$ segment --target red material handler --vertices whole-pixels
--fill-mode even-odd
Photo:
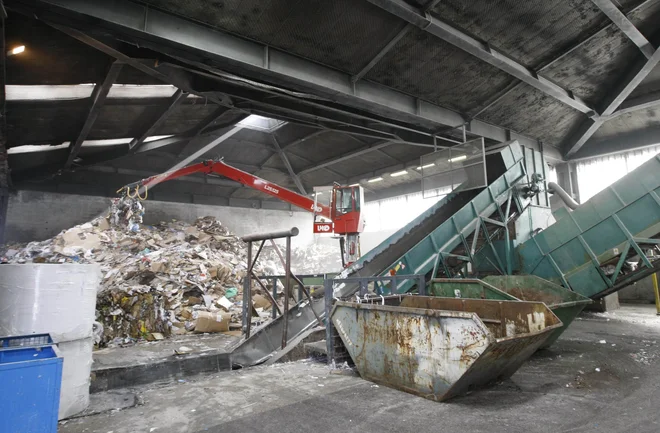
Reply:
[[[359,234],[364,230],[364,222],[361,215],[361,206],[363,202],[363,190],[359,185],[353,186],[333,186],[332,193],[331,205],[327,206],[317,202],[315,200],[233,167],[221,161],[210,160],[199,163],[150,177],[128,185],[121,189],[127,193],[133,188],[140,190],[146,190],[163,182],[189,175],[199,173],[220,175],[267,194],[314,214],[314,233],[333,233],[341,236],[340,243],[342,250],[342,261],[346,267],[359,258]]]

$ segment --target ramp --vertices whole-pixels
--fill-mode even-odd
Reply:
[[[525,151],[516,141],[503,147],[487,153],[489,185],[485,188],[466,191],[459,190],[450,194],[387,239],[336,277],[340,279],[359,277],[396,275],[400,276],[430,273],[441,255],[450,252],[459,245],[463,245],[468,255],[471,248],[466,240],[482,223],[483,218],[488,218],[496,212],[510,199],[519,200],[518,194],[511,194],[514,188],[528,180],[526,165],[531,162],[525,158]],[[414,284],[412,280],[398,282],[395,288],[382,288],[383,293],[403,293],[411,290]],[[354,286],[344,285],[335,292],[339,298],[349,296],[358,289]],[[520,202],[519,207],[525,206]]]
[[[660,230],[660,154],[651,159],[580,206],[543,231],[533,236],[516,249],[520,263],[520,273],[534,275],[562,285],[586,296],[596,299],[618,290],[657,271],[660,267],[660,260],[652,261],[657,258]],[[629,261],[639,262],[635,270],[630,267]]]

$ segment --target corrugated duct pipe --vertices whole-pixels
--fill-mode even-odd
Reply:
[[[562,200],[571,210],[575,210],[579,205],[568,193],[555,182],[548,182],[548,191],[552,194],[557,194]]]

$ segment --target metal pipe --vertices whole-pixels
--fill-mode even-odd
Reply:
[[[282,312],[279,307],[280,306],[276,303],[276,299],[273,295],[272,297],[268,289],[263,283],[257,274],[252,270],[251,269],[250,274],[261,287],[262,289],[265,293],[270,299],[273,304],[273,310],[277,309],[280,313],[281,314]],[[250,306],[252,306],[252,302],[251,297],[249,300]]]
[[[548,191],[552,194],[557,194],[562,200],[571,210],[575,210],[579,205],[568,193],[555,182],[548,182]]]
[[[653,273],[652,275],[652,279],[655,297],[656,313],[658,315],[660,315],[660,293],[658,284],[658,280],[657,273]]]
[[[248,242],[261,241],[273,239],[284,238],[289,238],[293,236],[297,236],[299,233],[299,228],[294,227],[289,230],[259,234],[257,234],[244,236],[242,239],[243,242]]]
[[[295,275],[291,271],[291,276],[294,280],[299,286],[299,288],[302,292],[307,298],[311,305],[312,301],[313,303],[311,296],[309,292],[305,286],[303,281],[299,277]],[[271,244],[279,258],[282,266],[286,267],[286,262],[284,256],[283,256],[279,247],[272,239]],[[323,322],[316,312],[312,310],[319,322],[320,326],[323,326]],[[302,300],[300,295],[298,301]]]
[[[243,303],[243,318],[245,337],[247,340],[250,336],[252,311],[251,306],[251,276],[249,272],[245,276],[244,284]],[[248,242],[247,261],[248,266],[251,270],[252,264],[252,242]]]
[[[285,275],[285,287],[286,285],[283,311],[284,316],[283,321],[282,346],[282,350],[286,347],[288,338],[288,330],[289,300],[289,296],[291,289],[291,236],[286,236],[286,252]]]

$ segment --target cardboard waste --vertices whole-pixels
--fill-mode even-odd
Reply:
[[[5,263],[95,263],[101,266],[103,276],[97,298],[96,325],[95,339],[99,346],[128,344],[138,339],[158,339],[162,336],[195,332],[221,332],[229,330],[230,323],[240,330],[242,303],[242,281],[247,269],[245,244],[213,217],[199,218],[191,224],[174,220],[151,226],[141,225],[142,204],[124,198],[114,199],[109,218],[100,217],[62,232],[49,240],[21,245],[7,245],[2,252],[1,261]],[[263,309],[259,316],[252,319],[258,323],[270,319],[270,301],[266,307],[261,297],[257,299]],[[279,259],[265,252],[264,262],[271,263]],[[259,276],[265,273],[259,261],[254,269]],[[263,292],[255,283],[253,292],[257,297]]]

